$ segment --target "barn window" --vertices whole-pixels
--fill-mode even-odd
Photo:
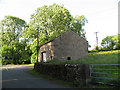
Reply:
[[[53,57],[51,55],[51,61]]]
[[[67,60],[71,60],[71,57],[67,57]]]

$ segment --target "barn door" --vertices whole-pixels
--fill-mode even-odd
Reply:
[[[43,52],[42,55],[43,62],[46,62],[46,52]]]

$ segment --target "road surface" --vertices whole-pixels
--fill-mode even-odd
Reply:
[[[27,69],[31,67],[26,65],[25,65],[23,66],[16,66],[6,67],[2,67],[2,88],[67,88],[67,87],[60,85],[57,84],[53,82],[43,79],[36,77],[30,74],[29,74]]]

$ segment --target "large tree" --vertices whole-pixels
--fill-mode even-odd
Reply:
[[[63,33],[68,30],[69,30],[70,22],[71,24],[72,17],[67,9],[66,9],[62,6],[61,6],[54,4],[52,5],[48,5],[50,6],[44,5],[43,7],[37,8],[37,10],[31,15],[31,19],[25,30],[23,30],[23,36],[28,39],[31,43],[31,49],[33,53],[32,57],[31,58],[31,59],[35,59],[37,55],[36,48],[37,44],[36,42],[37,34],[37,30],[39,30],[39,44],[45,43],[46,42],[54,38],[62,33]]]
[[[89,21],[84,17],[86,16],[82,15],[81,16],[77,16],[73,18],[70,26],[71,30],[72,30],[78,34],[80,36],[86,39],[85,35],[86,33],[84,29],[83,28],[83,27],[85,24],[86,23]]]
[[[69,11],[62,6],[56,5],[58,4],[54,4],[52,5],[44,5],[43,7],[37,8],[37,10],[31,15],[31,19],[29,24],[28,25],[28,26],[24,32],[24,36],[26,36],[26,38],[30,38],[29,39],[34,41],[37,36],[37,30],[39,29],[40,33],[39,31],[40,39],[44,40],[48,39],[48,40],[53,38],[66,31],[71,29],[72,30],[75,32],[79,33],[77,34],[85,38],[85,33],[86,35],[85,29],[84,31],[83,27],[87,21],[87,20],[84,15],[78,16],[77,16],[73,18]]]
[[[54,4],[53,5],[49,5],[49,6],[46,5],[42,7],[38,8],[37,9],[31,16],[31,19],[29,24],[28,26],[30,27],[26,28],[25,34],[26,32],[26,37],[30,38],[28,39],[32,38],[36,38],[37,32],[36,32],[38,28],[40,30],[39,35],[40,33],[40,39],[50,39],[57,36],[57,35],[66,31],[69,29],[69,26],[72,19],[72,17],[67,9],[66,9],[62,6],[61,6]]]
[[[115,42],[115,49],[120,49],[120,34],[116,34],[118,35],[113,35],[113,38],[112,38]]]
[[[110,50],[116,49],[120,49],[120,39],[119,41],[120,37],[120,34],[116,34],[118,35],[109,36],[105,37],[102,41],[101,44],[103,48],[103,49]]]
[[[27,45],[25,41],[24,39],[24,41],[20,40],[21,38],[21,30],[25,28],[26,26],[26,22],[23,20],[17,17],[11,16],[5,16],[5,19],[1,20],[0,23],[1,33],[2,47],[1,49],[3,62],[5,61],[11,63],[18,64],[16,63],[22,62],[19,60],[24,60],[28,54],[26,50],[25,49],[26,45]]]
[[[5,19],[1,20],[0,25],[0,26],[2,30],[2,42],[3,44],[7,44],[8,42],[8,44],[13,41],[15,41],[15,40],[20,38],[21,32],[22,29],[25,28],[26,24],[27,23],[23,20],[17,17],[11,16],[5,16]]]
[[[25,30],[22,31],[23,33],[24,38],[27,38],[29,40],[31,49],[33,53],[32,57],[31,58],[32,60],[36,58],[37,54],[36,49],[37,51],[37,31],[39,31],[39,46],[44,43],[50,40],[67,31],[71,29],[72,30],[77,33],[81,36],[85,38],[85,32],[83,28],[81,27],[85,25],[85,22],[87,22],[87,20],[83,15],[81,16],[75,16],[77,17],[73,18],[69,11],[62,6],[56,5],[58,4],[54,4],[52,5],[44,5],[43,7],[37,8],[37,9],[31,16],[30,21]]]

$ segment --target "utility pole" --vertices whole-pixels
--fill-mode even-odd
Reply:
[[[38,59],[39,49],[39,28],[37,28],[37,61],[38,63]]]
[[[98,51],[98,38],[97,33],[99,32],[95,32],[96,36],[96,48]]]

